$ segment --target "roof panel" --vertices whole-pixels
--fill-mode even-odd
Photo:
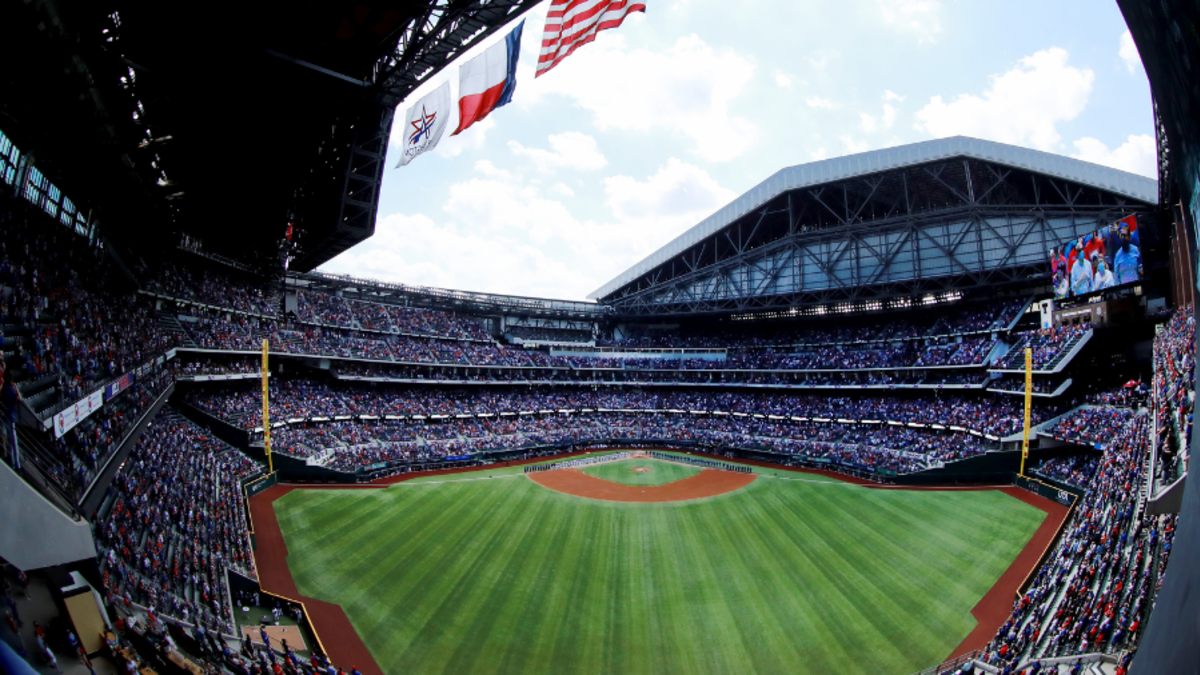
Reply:
[[[785,191],[960,156],[988,161],[1080,183],[1117,193],[1148,204],[1157,204],[1158,193],[1157,181],[1134,174],[1054,154],[991,141],[961,136],[955,136],[798,165],[780,170],[587,296],[590,300],[603,298],[684,250],[701,239],[717,232]]]

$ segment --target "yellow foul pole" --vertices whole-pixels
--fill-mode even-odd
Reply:
[[[271,462],[271,435],[270,398],[266,389],[266,375],[268,375],[268,370],[266,370],[266,352],[268,352],[268,343],[263,336],[263,449],[266,450],[266,472],[275,473],[275,462]],[[1028,426],[1028,418],[1030,418],[1030,413],[1026,412],[1025,417],[1026,426]]]
[[[1025,398],[1024,415],[1023,440],[1020,475],[1024,476],[1025,463],[1028,456],[1029,446],[1031,413],[1032,393],[1032,349],[1028,346],[1025,350]]]

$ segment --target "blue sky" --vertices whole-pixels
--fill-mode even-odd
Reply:
[[[1146,76],[1116,3],[1111,0],[983,2],[979,0],[737,0],[645,0],[647,13],[629,17],[621,28],[604,32],[540,79],[532,77],[547,5],[528,12],[514,101],[457,137],[445,136],[436,150],[394,169],[404,113],[414,101],[449,79],[456,101],[458,65],[445,69],[399,107],[374,237],[327,263],[322,270],[391,281],[481,291],[578,300],[782,167],[959,133],[1077,157],[1155,178],[1155,151],[1151,102]],[[504,38],[500,32],[466,57]]]

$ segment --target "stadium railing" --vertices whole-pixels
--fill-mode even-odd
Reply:
[[[982,656],[982,650],[977,649],[962,655],[949,659],[938,665],[924,669],[912,675],[942,675],[957,672],[962,666],[975,660]]]

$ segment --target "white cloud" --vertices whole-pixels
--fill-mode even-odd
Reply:
[[[881,128],[888,129],[894,125],[897,115],[897,111],[895,107],[889,103],[884,103],[882,109],[882,114],[877,118],[873,115],[866,113],[860,113],[860,122],[863,131],[868,133],[873,132]]]
[[[827,150],[823,147],[821,147],[814,150],[809,153],[811,158],[815,161],[826,159],[828,156]]]
[[[848,154],[855,154],[864,152],[869,149],[869,145],[867,141],[855,141],[850,135],[844,135],[839,137],[846,149]]]
[[[882,122],[885,128],[891,128],[894,124],[897,112],[895,108],[890,103],[885,103],[883,107]]]
[[[560,181],[548,188],[485,161],[476,162],[472,177],[450,186],[442,221],[424,214],[392,214],[379,219],[374,237],[332,260],[321,269],[394,281],[493,292],[568,298],[580,298],[733,199],[735,194],[695,165],[673,158],[644,180],[618,174],[604,180],[605,203],[611,214],[601,223],[578,220],[558,197],[569,198],[575,191]]]
[[[581,283],[569,284],[572,278],[567,261],[520,240],[497,234],[482,236],[468,226],[453,222],[439,223],[424,214],[393,214],[381,218],[371,239],[340,255],[321,268],[326,271],[347,273],[386,281],[513,294],[581,298],[592,289]]]
[[[790,88],[792,85],[792,80],[789,76],[782,72],[776,72],[774,77],[776,85],[782,88]]]
[[[1124,144],[1111,150],[1102,142],[1094,138],[1086,137],[1076,140],[1073,144],[1076,149],[1072,156],[1079,159],[1146,176],[1157,179],[1157,149],[1155,139],[1147,133],[1140,135],[1130,135]]]
[[[452,128],[447,129],[434,152],[438,156],[449,159],[459,156],[466,150],[478,150],[483,147],[487,132],[495,127],[494,118],[489,116],[483,120],[474,124],[465,131],[457,136],[451,136]]]
[[[619,221],[627,221],[633,219],[669,219],[686,221],[690,225],[726,204],[736,196],[734,192],[723,187],[704,170],[675,158],[671,158],[655,174],[642,181],[620,175],[605,179],[606,201]]]
[[[540,245],[555,237],[560,229],[567,230],[574,228],[575,219],[561,202],[546,198],[541,193],[540,186],[532,182],[526,183],[511,174],[480,171],[483,175],[449,186],[450,197],[442,209],[455,221],[478,232],[502,233],[506,236],[520,236]]]
[[[1119,56],[1125,64],[1129,73],[1135,73],[1142,68],[1140,54],[1132,37],[1131,33],[1128,29],[1120,36],[1119,43]]]
[[[1060,48],[1050,48],[1024,58],[1011,70],[991,77],[989,86],[982,96],[963,94],[948,103],[940,96],[934,96],[917,114],[916,129],[940,137],[962,134],[1049,150],[1059,144],[1060,138],[1056,124],[1076,118],[1086,107],[1094,79],[1092,70],[1075,68],[1067,64],[1068,53]]]
[[[522,81],[532,82],[526,94],[526,105],[533,105],[542,95],[557,94],[572,98],[577,105],[591,113],[597,128],[657,132],[680,133],[692,139],[697,154],[710,161],[725,161],[746,153],[759,139],[759,127],[747,118],[734,114],[731,108],[754,76],[754,62],[733,50],[717,51],[695,35],[680,38],[664,51],[627,48],[620,34],[605,37],[571,56],[571,74],[553,71],[535,81],[531,76]]]
[[[608,164],[607,160],[598,148],[596,141],[592,136],[578,132],[566,132],[549,136],[548,140],[552,150],[536,148],[527,148],[515,141],[509,141],[508,146],[515,155],[527,157],[533,161],[539,171],[548,172],[558,169],[571,169],[584,171],[601,169]]]
[[[613,176],[605,180],[606,205],[612,210],[616,223],[593,235],[593,243],[589,248],[598,268],[608,269],[607,277],[613,276],[649,254],[734,199],[737,194],[722,186],[704,170],[672,157],[653,175],[642,181],[626,176]]]
[[[806,98],[806,103],[809,107],[816,108],[833,109],[837,107],[831,100],[816,96]]]
[[[921,42],[933,41],[935,35],[941,31],[940,16],[940,3],[936,0],[876,0],[884,21],[905,31],[917,35]]]
[[[892,101],[903,102],[906,98],[889,90],[885,90],[884,95],[884,101]]]

